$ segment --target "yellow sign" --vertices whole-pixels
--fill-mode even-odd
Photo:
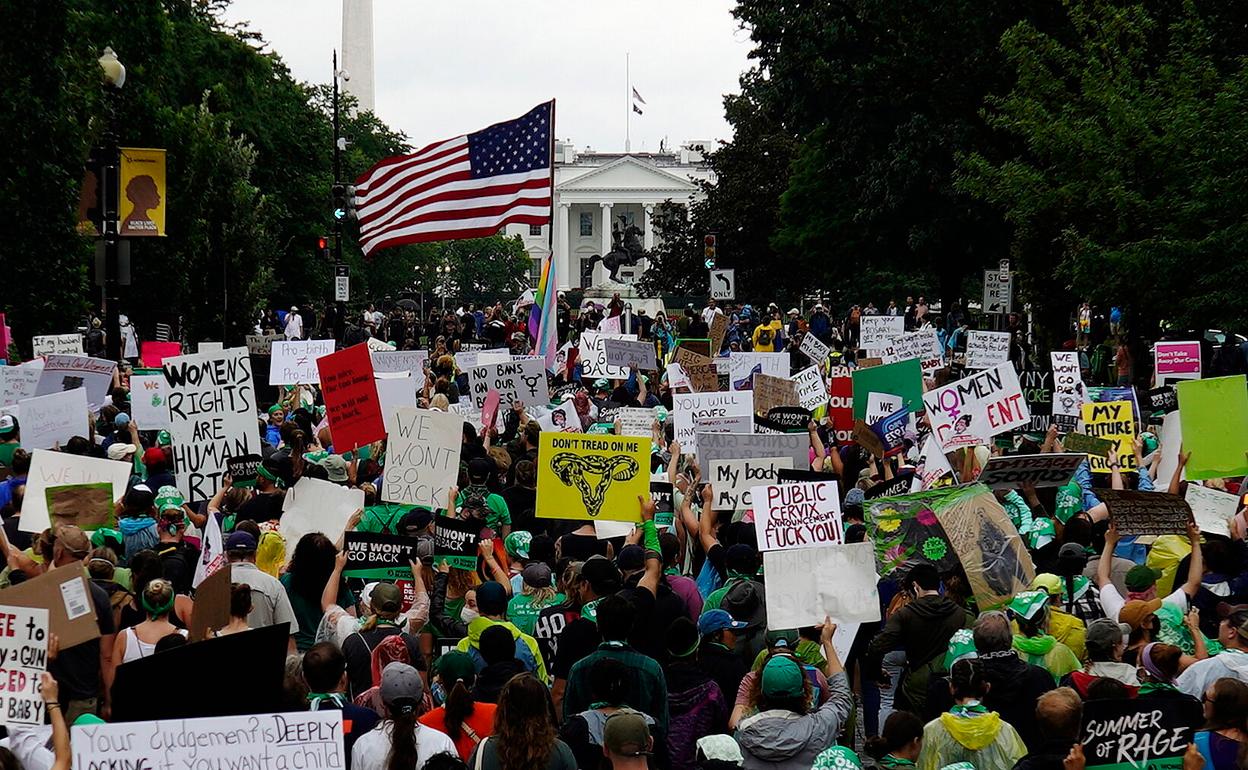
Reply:
[[[166,180],[166,151],[162,149],[121,148],[120,181],[120,235],[126,237],[143,237],[164,236],[167,191]]]
[[[1087,435],[1115,442],[1115,449],[1120,467],[1123,472],[1136,470],[1133,442],[1136,432],[1132,401],[1121,401],[1084,403],[1082,407],[1083,431]],[[1091,470],[1098,473],[1110,473],[1106,459],[1098,456],[1089,455]]]
[[[543,518],[640,522],[640,505],[637,498],[650,499],[650,439],[636,437],[542,432],[541,436],[535,516]]]

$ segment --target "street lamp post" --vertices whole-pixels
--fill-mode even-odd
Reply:
[[[107,118],[102,147],[96,149],[96,169],[100,202],[99,243],[103,265],[97,265],[97,275],[103,273],[102,297],[105,313],[106,356],[111,360],[120,362],[123,352],[120,326],[119,297],[119,262],[121,252],[127,249],[119,234],[120,154],[116,129],[116,99],[126,79],[126,70],[111,47],[106,47],[99,59],[106,98]]]

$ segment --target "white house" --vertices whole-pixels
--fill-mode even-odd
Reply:
[[[705,180],[714,183],[714,175],[704,164],[704,152],[711,142],[696,141],[687,143],[678,150],[653,153],[605,153],[587,148],[579,152],[569,143],[557,142],[555,150],[554,230],[553,244],[559,289],[586,287],[604,281],[608,274],[601,264],[592,264],[591,257],[608,253],[612,247],[612,224],[625,216],[625,223],[641,227],[646,250],[654,246],[651,218],[657,206],[667,201],[686,204],[701,194],[696,182]],[[546,226],[508,225],[506,235],[520,235],[533,262],[532,283],[536,284],[543,262],[550,252],[550,235]],[[644,260],[635,268],[624,267],[619,274],[626,280],[637,277],[644,269]]]

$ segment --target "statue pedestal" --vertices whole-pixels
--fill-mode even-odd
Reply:
[[[608,278],[583,290],[582,304],[587,300],[591,301],[598,305],[606,306],[617,293],[626,305],[631,304],[633,313],[643,309],[652,318],[665,309],[661,299],[644,297],[639,294],[634,284],[614,282]]]

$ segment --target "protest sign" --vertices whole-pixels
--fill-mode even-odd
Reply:
[[[674,429],[674,439],[682,445],[684,453],[692,453],[696,448],[695,428],[697,420],[736,417],[750,417],[752,413],[752,399],[750,394],[726,392],[672,394],[672,413]]]
[[[1002,332],[969,330],[966,348],[966,368],[974,370],[981,370],[990,368],[1008,362],[1011,336],[1010,332]]]
[[[1052,404],[1053,392],[1051,387],[1052,375],[1051,371],[1042,371],[1034,369],[1028,369],[1020,374],[1020,382],[1025,402],[1031,415],[1031,422],[1026,429],[1042,433],[1047,431],[1052,421]]]
[[[197,345],[196,352],[200,353],[213,352],[218,352],[224,350],[224,343],[217,341],[202,341]]]
[[[529,405],[547,404],[549,397],[545,367],[543,361],[534,359],[500,363],[481,364],[468,370],[469,388],[475,408],[483,410],[491,389],[497,391],[503,407],[508,408],[517,400]]]
[[[834,618],[839,623],[874,622],[881,619],[876,575],[872,558],[872,546],[868,542],[781,551],[765,551],[763,555],[764,583],[768,629],[792,629],[821,624],[826,616]]]
[[[695,365],[686,364],[680,365],[693,392],[704,393],[711,393],[720,391],[720,378],[715,364],[708,359],[707,363]]]
[[[114,515],[114,501],[112,484],[107,481],[87,484],[73,484],[48,487],[45,491],[45,501],[52,525],[69,524],[75,525],[84,530],[91,531],[110,523]]]
[[[94,606],[81,562],[72,562],[0,591],[0,605],[43,610],[47,613],[47,630],[56,635],[62,651],[100,637]]]
[[[1017,593],[1028,589],[1035,577],[1035,570],[1030,555],[1009,516],[988,488],[978,484],[953,489],[932,508],[961,564],[978,603],[983,609],[998,608],[1006,603]]]
[[[1248,475],[1248,391],[1243,374],[1202,380],[1181,380],[1176,387],[1182,423],[1183,447],[1191,456],[1185,469],[1187,478],[1193,480]]]
[[[756,372],[753,376],[752,391],[752,401],[754,414],[766,417],[772,408],[799,405],[799,400],[796,385],[786,377],[777,377]]]
[[[539,445],[536,509],[536,517],[582,520],[640,521],[639,497],[643,498],[649,494],[650,441],[636,437],[543,433]]]
[[[883,363],[888,364],[918,358],[923,374],[930,374],[942,368],[943,362],[939,341],[935,329],[925,329],[899,335],[890,339],[879,353]]]
[[[262,335],[247,335],[245,339],[249,355],[267,356],[271,356],[273,343],[286,339],[283,334],[264,334]]]
[[[680,365],[686,368],[691,366],[710,365],[714,366],[715,360],[708,356],[687,347],[682,346],[674,349],[671,353],[669,357],[671,363]]]
[[[46,493],[49,488],[69,485],[107,483],[112,485],[112,502],[118,500],[125,492],[132,468],[130,463],[102,459],[40,449],[32,451],[31,465],[26,484],[25,498],[18,527],[19,531],[37,533],[49,528],[51,521],[46,501]]]
[[[447,492],[456,482],[463,436],[463,420],[454,414],[402,406],[395,413],[395,431],[389,435],[388,452],[382,488],[382,499],[387,502],[424,506],[434,509],[446,507]]]
[[[1101,438],[1095,438],[1082,433],[1069,433],[1062,440],[1063,447],[1066,451],[1085,454],[1090,457],[1108,458],[1116,449],[1116,442]]]
[[[632,334],[609,334],[587,330],[581,333],[579,344],[579,360],[582,365],[582,377],[586,380],[591,380],[599,378],[616,379],[627,379],[629,370],[616,366],[608,366],[606,360],[605,339],[612,338],[636,341],[637,337]]]
[[[40,676],[47,669],[49,621],[47,609],[0,605],[0,665],[4,675],[0,679],[0,715],[5,726],[20,725],[36,726],[43,725],[46,714],[46,702],[41,693]]]
[[[860,320],[860,340],[859,347],[866,350],[872,355],[877,356],[889,343],[892,339],[904,333],[904,317],[899,315],[895,316],[883,315],[861,315]]]
[[[827,388],[818,366],[811,366],[793,376],[792,381],[797,390],[799,405],[808,410],[814,411],[828,404],[828,393]]]
[[[1030,424],[1030,416],[1022,395],[1021,385],[1012,366],[1007,363],[978,373],[922,395],[933,433],[944,451],[949,452],[960,447],[987,444],[993,436]]]
[[[1038,488],[1060,486],[1069,483],[1076,469],[1086,458],[1085,454],[1067,453],[1063,454],[1049,453],[1048,454],[999,456],[990,458],[976,481],[992,489],[1012,489],[1029,482]]]
[[[168,719],[120,723],[76,724],[72,729],[73,766],[82,770],[166,768],[315,768],[319,770],[341,770],[347,767],[344,745],[343,713],[340,709],[193,719]]]
[[[230,475],[232,486],[247,488],[254,486],[257,474],[262,458],[259,454],[247,454],[227,459],[227,471]]]
[[[191,641],[201,641],[210,637],[213,632],[229,624],[232,593],[231,586],[231,568],[219,568],[206,576],[195,586],[194,609],[191,619],[190,637]]]
[[[1156,479],[1163,485],[1168,484],[1173,477],[1178,464],[1180,451],[1183,446],[1183,430],[1180,412],[1175,411],[1164,416],[1158,436],[1160,455],[1157,466]],[[1187,480],[1186,468],[1180,470],[1180,480]]]
[[[416,551],[419,542],[417,538],[384,533],[350,531],[345,534],[343,546],[347,560],[343,573],[344,577],[371,580],[388,580],[411,579],[411,563],[419,560]],[[476,567],[474,562],[468,569]]]
[[[885,497],[894,497],[907,494],[913,485],[914,471],[908,471],[898,474],[895,478],[882,480],[870,487],[864,494],[864,499],[869,500]]]
[[[717,313],[713,317],[709,327],[710,347],[713,355],[717,355],[723,350],[723,344],[729,328],[729,322],[727,317],[721,313]]]
[[[245,349],[235,348],[224,351],[167,358],[162,367],[166,385],[168,410],[172,439],[172,461],[179,491],[190,504],[210,500],[220,487],[228,458],[260,452],[260,439],[257,424],[255,391],[250,359]]]
[[[582,424],[579,416],[572,401],[566,401],[556,407],[552,407],[548,413],[537,420],[543,431],[548,431],[570,433],[582,433]],[[617,417],[623,409],[616,410]],[[614,419],[610,421],[614,428]]]
[[[782,469],[777,471],[777,483],[781,484],[790,483],[797,483],[839,481],[837,473],[808,470],[804,468],[798,469]]]
[[[1135,422],[1131,402],[1127,401],[1095,402],[1082,404],[1082,414],[1085,433],[1090,436],[1107,440],[1115,444],[1115,452],[1121,471],[1136,470],[1133,442],[1135,435]],[[1092,471],[1098,473],[1110,473],[1107,458],[1091,453],[1089,459]]]
[[[478,352],[476,362],[477,366],[492,364],[506,363],[514,360],[508,350],[504,349],[486,349]],[[527,359],[531,361],[537,359]]]
[[[600,321],[597,328],[601,332],[608,334],[619,334],[621,330],[621,317],[617,315],[615,316],[607,316]]]
[[[384,351],[370,351],[370,356],[375,374],[385,373],[410,372],[417,384],[417,389],[423,389],[425,368],[428,362],[429,354],[427,350],[394,350],[388,349]]]
[[[140,361],[145,368],[161,368],[164,358],[170,358],[182,355],[181,342],[159,341],[142,341],[141,346]]]
[[[929,434],[922,442],[916,474],[919,480],[919,489],[914,491],[918,491],[930,489],[940,480],[945,477],[953,477],[953,470],[944,451],[939,447],[939,443]]]
[[[656,417],[654,409],[640,408],[623,408],[616,414],[621,428],[618,435],[643,437],[648,438],[652,435],[653,424]]]
[[[483,523],[478,519],[459,519],[446,516],[436,516],[435,521],[435,532],[434,555],[435,562],[447,561],[452,568],[473,570],[477,567],[478,546]]]
[[[770,408],[765,416],[755,415],[753,419],[753,429],[755,433],[806,433],[812,416],[811,411],[798,406],[778,406]]]
[[[597,520],[593,522],[595,531],[595,535],[598,540],[607,540],[625,538],[632,534],[636,527],[635,523],[614,521]]]
[[[136,425],[142,430],[167,430],[172,427],[167,402],[166,383],[162,372],[157,370],[150,374],[133,373],[130,380],[131,416]]]
[[[854,421],[854,407],[852,371],[847,367],[832,367],[829,372],[828,387],[828,415],[832,422],[835,441],[840,444],[847,444],[851,439]]]
[[[1167,414],[1178,410],[1178,396],[1174,386],[1166,385],[1148,391],[1147,396],[1150,413],[1163,412]]]
[[[108,393],[116,366],[113,362],[84,356],[64,355],[57,354],[46,356],[42,373],[34,396],[41,396],[82,387],[86,389],[88,404],[93,410],[97,410],[108,401]]]
[[[1078,352],[1051,352],[1051,359],[1053,374],[1053,391],[1052,414],[1059,428],[1068,431],[1073,430],[1082,416],[1081,406],[1087,400],[1085,386],[1082,379]]]
[[[917,358],[890,364],[852,370],[853,419],[865,419],[868,398],[870,393],[887,393],[900,396],[905,407],[913,413],[923,410],[923,386],[921,365]]]
[[[1191,508],[1183,497],[1166,493],[1125,490],[1097,489],[1097,495],[1108,508],[1110,516],[1121,535],[1162,535],[1185,534],[1188,522],[1193,518]]]
[[[355,511],[364,508],[364,490],[346,487],[330,482],[305,476],[286,492],[283,502],[280,530],[286,542],[286,554],[288,562],[302,536],[311,532],[320,532],[333,541],[337,541],[344,531],[347,522]]]
[[[811,483],[782,483],[756,486],[751,490],[758,547],[759,551],[787,550],[816,547],[842,543],[844,539],[837,481]]]
[[[21,428],[21,446],[27,450],[40,449],[52,449],[58,445],[63,447],[74,436],[88,437],[90,433],[89,416],[86,389],[78,388],[27,399],[19,402],[18,418]]]
[[[1226,537],[1230,537],[1229,521],[1236,513],[1239,507],[1239,496],[1194,483],[1188,483],[1184,497],[1191,510],[1194,518],[1202,532],[1216,534]]]
[[[813,364],[817,367],[827,361],[831,351],[830,347],[812,333],[806,332],[803,336],[799,349],[808,359]]]
[[[946,504],[955,488],[947,488],[902,496],[873,499],[863,505],[869,541],[874,545],[877,570],[881,577],[888,577],[909,560],[920,559],[931,562],[942,572],[956,567],[958,563],[957,555],[949,545],[948,538],[935,513],[935,508]]]
[[[717,432],[707,433],[699,431],[697,435],[697,460],[700,468],[707,469],[714,461],[788,456],[793,461],[789,467],[796,469],[809,469],[810,442],[808,434],[761,434],[730,432]],[[705,470],[702,478],[709,480]]]
[[[82,336],[76,333],[67,334],[34,336],[32,340],[33,355],[37,357],[58,354],[80,355],[84,354]],[[0,353],[7,352],[7,347]]]
[[[673,352],[683,350],[705,357],[710,358],[716,355],[719,351],[712,351],[710,338],[677,338]]]
[[[1181,380],[1192,379],[1201,379],[1201,351],[1199,342],[1156,342],[1154,348],[1156,381],[1160,386]]]
[[[729,377],[732,391],[750,390],[753,386],[753,376],[759,373],[781,378],[788,378],[790,371],[790,357],[788,353],[745,353],[733,351],[729,356]]]
[[[711,484],[714,493],[713,508],[720,511],[732,511],[753,508],[752,491],[778,481],[777,473],[780,468],[793,468],[792,458],[779,456],[742,459],[726,459],[711,462],[704,480]]]
[[[0,366],[0,407],[4,406],[15,405],[23,399],[34,397],[43,371],[43,360],[36,360],[17,366]]]
[[[1136,698],[1113,698],[1091,699],[1084,702],[1082,711],[1081,738],[1087,770],[1179,770],[1184,766],[1183,756],[1193,739],[1193,726],[1204,723],[1200,704],[1192,700],[1152,696],[1143,696]]]
[[[385,438],[386,432],[369,352],[367,345],[356,345],[341,351],[320,357],[316,362],[334,447],[344,452]]]
[[[498,419],[501,401],[501,397],[497,390],[492,389],[487,394],[483,405],[481,409],[481,417],[480,421],[481,431],[480,435],[484,439],[488,434],[491,427],[494,427]]]
[[[394,415],[397,409],[404,407],[415,408],[419,402],[412,374],[404,372],[377,374],[373,375],[383,422],[387,435],[391,435],[396,431]]]
[[[673,483],[666,481],[657,481],[651,480],[650,485],[651,499],[655,504],[654,522],[661,532],[668,531],[675,535],[675,513]]]
[[[872,392],[868,394],[866,414],[862,420],[869,425],[874,424],[904,407],[902,398],[893,394]]]
[[[696,450],[696,434],[701,433],[755,433],[755,418],[749,414],[718,417],[695,417],[693,421],[693,438],[687,452],[682,449],[683,454],[693,454]]]
[[[618,338],[606,338],[604,342],[604,358],[607,366],[627,369],[631,366],[635,366],[638,370],[647,371],[657,369],[657,359],[654,344],[650,341],[640,340],[630,340]]]
[[[870,426],[871,431],[880,439],[883,456],[891,456],[899,453],[904,450],[904,442],[909,430],[910,414],[903,408],[886,415]]]
[[[320,379],[317,363],[317,359],[335,353],[335,340],[301,340],[297,341],[278,341],[271,344],[270,385],[320,384]]]

